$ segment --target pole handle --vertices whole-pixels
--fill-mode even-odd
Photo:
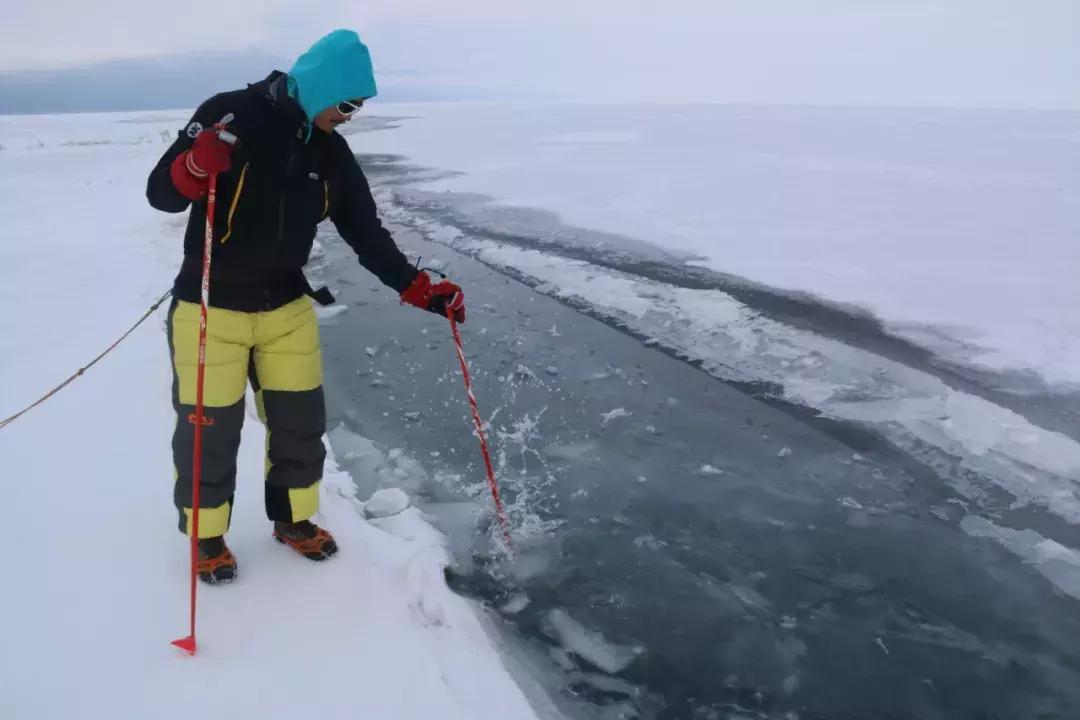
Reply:
[[[226,129],[227,125],[235,119],[234,113],[227,113],[214,127],[217,131],[217,135],[220,140],[231,146],[235,146],[238,141],[238,137],[233,133]]]

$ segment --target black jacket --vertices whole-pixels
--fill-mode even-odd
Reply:
[[[267,78],[244,89],[218,94],[204,102],[151,172],[146,193],[152,207],[177,214],[191,207],[184,242],[184,260],[174,285],[174,295],[181,300],[199,302],[206,215],[206,198],[191,202],[177,191],[170,178],[170,166],[178,154],[190,149],[199,130],[211,127],[231,113],[234,117],[227,128],[240,138],[229,171],[218,175],[210,295],[211,306],[248,312],[275,309],[311,291],[301,271],[308,259],[318,223],[329,216],[343,239],[356,251],[361,264],[399,294],[417,275],[380,221],[369,185],[345,139],[335,132],[328,134],[312,127],[309,140],[305,114],[285,90],[285,74],[276,71]]]

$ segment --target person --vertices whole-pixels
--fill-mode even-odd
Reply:
[[[276,539],[311,560],[323,560],[338,552],[333,536],[310,521],[317,511],[324,456],[325,413],[319,333],[312,300],[334,301],[325,288],[315,292],[303,275],[318,224],[328,217],[368,271],[399,294],[402,302],[465,321],[464,296],[459,286],[447,280],[433,283],[427,273],[411,266],[381,222],[365,175],[338,128],[377,93],[369,50],[354,31],[336,30],[317,41],[287,73],[276,71],[245,89],[217,94],[203,102],[148,176],[147,197],[153,208],[175,214],[189,209],[183,255],[166,324],[173,369],[172,398],[177,417],[172,443],[175,472],[174,498],[181,532],[191,534],[194,416],[202,267],[209,175],[217,175],[205,369],[202,468],[197,573],[206,584],[229,582],[237,576],[237,561],[224,542],[232,511],[246,384],[252,384],[258,413],[266,426],[265,507]],[[223,124],[238,140],[231,145],[218,134]]]

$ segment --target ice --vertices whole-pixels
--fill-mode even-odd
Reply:
[[[771,605],[766,598],[756,591],[748,586],[733,584],[729,584],[729,589],[742,603],[748,607],[760,610],[769,608]]]
[[[529,380],[536,380],[536,374],[529,368],[523,364],[519,364],[514,372],[514,378],[520,381]]]
[[[633,696],[638,693],[638,687],[624,680],[614,677],[597,673],[578,673],[571,676],[571,679],[579,680],[587,683],[592,687],[607,693],[622,694],[622,695]]]
[[[378,476],[380,468],[384,466],[387,460],[385,454],[375,446],[374,442],[347,429],[342,423],[328,432],[328,437],[336,455],[343,466],[347,467],[355,476],[365,476],[369,477]]]
[[[607,673],[616,674],[625,669],[637,657],[643,652],[642,648],[634,646],[622,646],[609,642],[598,632],[589,630],[574,619],[563,609],[554,609],[548,613],[546,619],[562,647]]]
[[[515,593],[509,599],[499,606],[499,611],[504,614],[513,615],[522,612],[530,603],[528,596],[524,593]]]
[[[594,311],[637,330],[660,336],[664,345],[697,362],[708,372],[724,380],[776,383],[786,400],[816,409],[826,417],[872,424],[899,446],[918,453],[917,444],[928,444],[955,458],[1022,502],[1040,505],[1071,522],[1080,524],[1080,443],[1064,435],[1041,428],[1017,413],[978,396],[953,388],[935,376],[835,339],[787,326],[756,312],[721,291],[681,288],[529,250],[492,243],[477,243],[478,252],[485,261],[552,282],[553,295],[587,302]],[[625,309],[646,298],[653,312],[640,318]],[[956,477],[955,487],[966,494],[973,491]],[[608,275],[603,283],[595,280],[599,274]]]
[[[553,144],[613,144],[632,143],[643,139],[642,135],[637,132],[622,130],[609,130],[605,131],[589,131],[567,132],[541,137],[538,142]]]
[[[617,407],[610,411],[602,414],[602,426],[607,426],[612,420],[628,417],[632,414],[621,407]]]
[[[647,534],[636,537],[633,541],[637,547],[653,550],[657,550],[665,547],[667,543],[659,540],[654,536],[650,534]]]
[[[548,649],[548,654],[556,665],[566,671],[572,671],[576,669],[576,665],[567,651],[561,648],[552,647]]]
[[[510,562],[507,568],[515,578],[522,581],[542,576],[551,566],[553,562],[553,557],[549,549],[541,547],[530,547],[525,549],[519,548],[516,554]],[[515,530],[515,534],[528,537],[529,533],[524,531],[518,526]]]
[[[711,475],[719,475],[724,474],[724,471],[714,466],[709,464],[704,464],[699,470],[700,474]]]
[[[372,443],[370,452],[363,456],[365,463],[354,476],[361,481],[374,475],[383,486],[396,487],[400,486],[413,493],[422,486],[427,477],[427,472],[419,462],[399,449],[392,449],[384,454]],[[335,439],[332,435],[331,439],[332,445]],[[341,438],[340,432],[336,437]]]
[[[167,482],[126,482],[162,476],[171,422],[161,336],[143,329],[105,364],[0,436],[0,456],[25,482],[12,484],[9,501],[61,530],[35,552],[35,564],[16,558],[13,570],[23,579],[0,599],[4,614],[23,621],[7,639],[20,662],[11,666],[9,699],[29,708],[27,716],[71,716],[83,705],[152,715],[164,696],[175,698],[164,717],[222,709],[196,706],[209,683],[226,683],[265,717],[296,709],[330,715],[361,700],[372,717],[530,717],[476,617],[441,584],[445,542],[413,507],[365,525],[345,468],[362,480],[362,498],[379,488],[417,488],[427,476],[424,466],[340,426],[329,433],[334,452],[325,472],[323,517],[342,541],[342,561],[316,570],[272,552],[258,500],[262,442],[256,423],[245,429],[235,548],[248,575],[227,592],[203,594],[208,641],[202,658],[182,666],[148,642],[183,613],[184,552],[173,532]],[[445,147],[447,166],[470,171],[444,183],[457,189],[502,174],[502,199],[558,209],[570,222],[625,231],[700,256],[696,263],[875,310],[889,330],[964,364],[1029,370],[1051,383],[1077,382],[1078,337],[1075,233],[1075,130],[1066,148],[1049,140],[1044,117],[989,116],[1001,146],[963,138],[919,151],[930,125],[943,124],[950,141],[956,128],[940,116],[899,143],[912,162],[867,139],[865,117],[820,155],[820,131],[836,126],[833,112],[798,111],[815,125],[781,148],[739,127],[723,144],[729,157],[690,157],[687,176],[659,193],[647,174],[622,172],[617,151],[666,173],[664,152],[731,127],[723,109],[687,108],[681,120],[646,118],[631,131],[603,123],[586,130],[560,120],[541,123],[541,136],[509,131],[491,141],[513,145],[505,151],[462,143]],[[451,228],[433,227],[434,238],[518,271],[547,294],[588,309],[726,380],[774,384],[782,400],[815,408],[823,417],[868,424],[903,451],[939,451],[991,489],[1052,512],[1057,541],[969,513],[962,529],[1008,548],[1065,593],[1077,598],[1079,562],[1066,523],[1080,523],[1080,453],[1076,442],[957,387],[854,346],[777,322],[723,292],[673,286],[466,236]],[[0,327],[17,349],[0,357],[0,397],[16,405],[70,370],[70,350],[93,346],[130,321],[120,309],[143,307],[172,281],[183,217],[154,214],[140,199],[145,170],[175,133],[177,119],[140,115],[138,127],[110,116],[0,119],[0,212],[10,239],[3,244]],[[136,586],[102,584],[95,558],[118,541],[114,531],[74,508],[100,506],[101,494],[139,542],[129,561],[140,579]],[[548,622],[571,653],[607,672],[638,650],[615,647],[568,615]],[[589,462],[590,449],[550,438],[537,444],[536,424],[526,418],[499,436],[527,454],[556,441],[543,455],[567,462]],[[291,677],[265,692],[266,658],[299,651],[329,659],[315,676]],[[87,421],[87,408],[106,408],[127,396],[124,471],[116,472],[114,425]],[[775,624],[767,598],[742,580],[721,585],[719,597]],[[984,489],[950,476],[957,494],[933,512],[955,523],[966,499],[975,513]],[[476,108],[414,108],[416,116],[457,115],[434,133],[475,131]],[[407,122],[404,131],[368,135],[361,150],[416,140]],[[639,394],[639,380],[611,368],[592,379]],[[872,593],[874,581],[852,573],[830,579],[841,590]],[[803,193],[807,202],[750,218],[762,196],[781,203]],[[552,381],[513,363],[499,370],[510,383]],[[538,577],[551,560],[538,553],[519,565],[523,577]],[[97,666],[61,642],[73,638],[100,649]],[[476,157],[513,158],[524,146],[536,157],[498,163],[486,176]],[[569,149],[580,159],[581,174],[566,180],[566,162],[549,162]],[[86,473],[94,482],[44,494],[39,489]],[[73,588],[94,588],[78,606],[55,604]],[[871,517],[846,496],[837,501],[863,524]],[[44,276],[62,291],[40,295],[30,280]],[[371,377],[383,395],[405,393],[380,376]],[[875,189],[859,202],[841,202],[857,186]],[[29,536],[30,520],[15,518],[12,532]],[[633,533],[635,545],[649,552],[652,536]],[[56,437],[71,439],[65,453],[56,453]],[[733,175],[750,178],[745,189],[730,185]],[[662,402],[652,422],[668,426]],[[33,294],[34,313],[15,311]],[[765,175],[792,183],[764,184]],[[69,321],[76,301],[81,321]]]
[[[638,720],[643,717],[636,705],[628,700],[601,705],[597,710],[596,720]]]
[[[1076,599],[1080,600],[1080,548],[1070,548],[1028,529],[1020,530],[1000,526],[980,516],[967,515],[961,521],[960,526],[967,533],[976,537],[986,537],[994,539],[1018,557],[1030,564],[1060,590]]]
[[[326,323],[335,318],[348,311],[348,306],[339,304],[324,307],[316,305],[315,310],[316,316],[320,323]]]
[[[427,184],[430,189],[486,194],[502,204],[551,210],[567,224],[648,241],[709,269],[875,311],[892,331],[953,359],[994,368],[1030,369],[1050,382],[1080,384],[1080,286],[1074,281],[1080,268],[1080,216],[1074,204],[1080,189],[1080,145],[1073,140],[1078,113],[777,107],[693,106],[536,106],[524,114],[514,103],[476,106],[445,104],[383,106],[385,112],[414,117],[391,132],[369,133],[355,140],[357,151],[399,153],[422,165],[460,172]],[[649,310],[649,302],[630,298],[624,313],[640,318]],[[567,174],[569,146],[574,148],[572,176]],[[606,278],[595,278],[598,292],[605,288]]]
[[[556,445],[551,445],[545,448],[544,452],[548,457],[571,461],[584,460],[597,451],[597,443],[593,441],[580,441],[576,442]]]
[[[364,515],[369,518],[384,518],[399,514],[409,507],[410,503],[408,495],[403,491],[397,488],[387,488],[376,491],[363,506]]]

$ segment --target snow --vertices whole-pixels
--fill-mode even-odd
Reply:
[[[12,544],[0,612],[6,620],[0,666],[5,688],[0,710],[3,717],[66,718],[81,716],[188,718],[354,717],[391,718],[535,718],[523,693],[510,677],[485,615],[446,588],[442,575],[447,558],[444,540],[413,507],[384,520],[365,522],[352,481],[331,458],[327,463],[319,521],[335,533],[342,550],[332,561],[314,565],[273,542],[262,510],[262,428],[249,420],[243,433],[237,506],[229,542],[240,563],[240,579],[226,588],[200,588],[198,656],[187,657],[168,644],[187,630],[188,546],[177,530],[172,500],[170,377],[162,310],[87,375],[0,433],[0,453],[7,494],[6,536]],[[187,113],[0,118],[0,215],[6,236],[0,251],[0,414],[6,415],[36,398],[117,338],[169,285],[180,255],[183,216],[157,214],[143,200],[144,177]],[[368,443],[355,449],[380,454],[382,464],[412,468],[416,461]]]
[[[425,188],[487,194],[501,204],[551,210],[570,225],[625,235],[680,252],[688,262],[770,285],[869,309],[884,319],[887,329],[955,360],[987,367],[1030,370],[1052,383],[1080,384],[1080,285],[1074,281],[1080,271],[1080,144],[1075,139],[1080,113],[911,109],[771,108],[712,105],[515,105],[479,104],[374,105],[372,112],[403,117],[394,129],[350,136],[356,151],[404,155],[414,163],[453,172],[435,175]]]

